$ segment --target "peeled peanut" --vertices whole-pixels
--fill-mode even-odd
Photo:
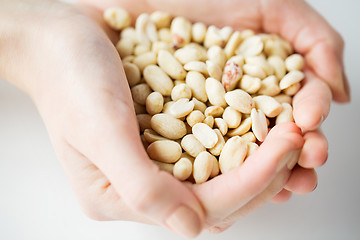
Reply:
[[[185,98],[180,98],[182,99],[178,99],[175,103],[170,106],[169,110],[169,114],[177,118],[181,118],[186,116],[193,111],[194,107],[194,103],[193,101],[189,101],[189,99]]]
[[[208,117],[206,116],[211,116],[215,118],[215,117],[219,117],[223,114],[224,110],[222,107],[216,106],[212,106],[208,107],[205,111],[205,116]]]
[[[159,113],[162,111],[164,103],[164,99],[160,92],[152,92],[151,95],[150,93],[146,99],[146,109],[149,114],[152,115]]]
[[[241,113],[233,108],[231,107],[227,107],[224,111],[223,116],[222,116],[224,120],[227,124],[228,126],[228,128],[236,128],[240,125],[242,117]]]
[[[186,19],[183,17],[175,17],[171,23],[170,27],[173,41],[173,44],[177,47],[182,47],[187,44],[191,41],[191,36],[192,26],[191,22]]]
[[[155,65],[157,62],[155,53],[151,52],[147,52],[135,57],[133,61],[133,63],[137,65],[138,66],[140,71],[143,72],[146,66],[147,67],[149,65]]]
[[[252,127],[252,131],[256,137],[260,142],[263,142],[268,132],[268,127],[267,120],[264,113],[260,110],[252,109],[251,113]]]
[[[142,13],[137,17],[135,25],[135,29],[138,40],[139,43],[144,45],[149,46],[151,45],[151,42],[148,35],[147,34],[147,25],[148,25],[150,21],[150,17],[149,14],[145,13]]]
[[[292,122],[294,121],[293,116],[293,111],[292,106],[288,103],[282,103],[282,110],[280,114],[276,117],[276,125],[281,123],[288,122]]]
[[[298,70],[299,71],[303,68],[304,64],[304,60],[302,56],[299,54],[293,54],[289,56],[288,56],[285,61],[286,68],[289,72],[294,70]]]
[[[283,90],[284,93],[290,96],[292,96],[296,94],[300,89],[301,87],[301,83],[299,82],[297,83],[296,83]]]
[[[207,79],[206,80],[205,87],[206,91],[209,101],[212,105],[222,107],[226,107],[227,105],[226,101],[225,100],[225,90],[222,84],[217,80],[213,78],[209,78]]]
[[[141,78],[141,74],[139,68],[135,64],[127,62],[123,62],[123,66],[129,85],[132,87],[139,83]]]
[[[215,118],[214,120],[215,124],[215,128],[216,126],[220,131],[222,135],[226,135],[228,131],[228,127],[226,122],[221,118]]]
[[[165,12],[159,11],[154,11],[150,16],[150,20],[154,23],[157,28],[157,29],[166,28],[170,27],[171,20],[172,18],[170,14]]]
[[[176,142],[171,140],[159,140],[161,141],[156,141],[150,144],[147,149],[147,152],[150,158],[161,162],[169,163],[173,163],[177,161],[180,157],[182,152],[181,146]]]
[[[252,36],[247,38],[240,44],[240,45],[238,49],[237,54],[239,54],[246,58],[247,57],[259,55],[262,52],[264,45],[261,38],[258,36]]]
[[[207,107],[205,103],[200,101],[195,98],[192,98],[192,100],[194,103],[194,110],[198,110],[202,112],[203,113],[204,113]]]
[[[136,114],[142,114],[147,113],[144,105],[142,105],[134,101],[133,102],[134,109]]]
[[[212,116],[208,116],[204,119],[203,123],[204,123],[210,127],[211,128],[213,128],[214,124],[214,117]]]
[[[204,46],[207,48],[214,46],[224,47],[226,42],[225,41],[221,35],[220,31],[221,30],[216,27],[212,25],[208,27],[205,37],[204,42]]]
[[[247,154],[246,158],[247,157],[253,154],[259,147],[259,145],[258,145],[254,142],[247,142],[248,152],[247,150]]]
[[[149,86],[149,85],[145,83],[141,83],[131,88],[131,93],[134,101],[142,105],[144,105],[146,104],[146,100],[148,96],[152,91]]]
[[[252,121],[251,117],[247,117],[242,121],[238,127],[229,131],[228,130],[227,136],[231,137],[236,136],[242,135],[248,132],[250,129],[252,125]]]
[[[281,90],[278,85],[278,80],[276,76],[275,75],[271,75],[261,81],[261,87],[258,92],[258,94],[272,96],[272,97],[278,95],[281,91]]]
[[[159,92],[164,96],[170,96],[174,85],[173,81],[170,78],[161,68],[155,65],[148,65],[144,70],[144,77],[146,81],[153,90]]]
[[[165,50],[171,53],[172,54],[174,53],[174,49],[172,48],[171,44],[168,43],[163,41],[157,41],[152,44],[151,51],[155,53],[157,56],[160,50]]]
[[[145,53],[150,52],[150,50],[151,50],[149,45],[145,45],[139,44],[135,47],[134,52],[135,56],[138,56]]]
[[[104,19],[109,26],[115,30],[120,30],[125,28],[131,25],[131,18],[128,12],[125,10],[121,8],[109,8],[105,10],[103,15]]]
[[[266,77],[266,73],[264,71],[261,66],[258,65],[244,64],[243,69],[245,74],[249,75],[256,78],[264,79]]]
[[[193,175],[196,183],[199,184],[204,182],[210,177],[214,164],[214,157],[216,161],[216,159],[214,156],[209,153],[205,151],[203,151],[195,158],[193,168]]]
[[[246,133],[242,135],[241,134],[241,138],[248,142],[256,142],[256,138],[254,134],[252,132],[248,132]]]
[[[190,177],[192,173],[192,169],[193,167],[192,163],[189,159],[185,158],[180,158],[180,160],[175,163],[174,166],[173,170],[173,174],[178,180],[183,181]]]
[[[158,54],[157,60],[158,64],[162,70],[166,72],[171,78],[180,80],[185,79],[186,73],[186,72],[183,67],[177,59],[168,51],[164,50],[160,50]]]
[[[159,29],[158,34],[158,36],[159,40],[170,44],[174,44],[172,42],[172,37],[171,32],[169,28],[161,28],[163,29]]]
[[[282,112],[282,107],[280,103],[278,102],[272,97],[264,95],[261,95],[254,97],[253,100],[255,103],[255,107],[262,110],[262,111],[267,117],[271,118],[275,117],[280,114],[281,110]]]
[[[225,93],[225,99],[228,105],[242,113],[250,113],[252,108],[255,107],[255,104],[252,98],[249,94],[242,90],[238,89]]]
[[[190,127],[193,127],[196,123],[200,123],[204,121],[205,117],[203,113],[202,112],[198,110],[196,110],[192,111],[187,117],[186,120]]]
[[[167,139],[159,135],[153,130],[149,128],[150,129],[145,129],[143,134],[145,139],[148,143],[152,143],[156,141],[164,140],[168,140]]]
[[[239,45],[242,39],[241,37],[241,33],[237,31],[235,31],[231,36],[226,45],[224,49],[225,54],[227,58],[228,59],[234,55],[235,50]]]
[[[187,152],[190,156],[195,157],[201,152],[206,150],[204,146],[197,140],[193,134],[189,134],[185,136],[184,136],[182,140],[181,141],[181,145],[185,152]]]
[[[250,94],[254,94],[254,93],[258,92],[262,85],[260,78],[254,77],[248,75],[244,75],[241,80],[240,83],[240,88],[244,90],[245,91]]]
[[[136,116],[138,124],[139,122],[140,131],[142,132],[146,129],[151,128],[151,115],[147,114],[140,114],[136,115]]]
[[[207,65],[204,62],[200,61],[193,61],[189,62],[184,65],[184,69],[188,71],[196,71],[202,73],[204,75],[208,75]]]
[[[192,29],[192,40],[195,42],[199,43],[203,43],[207,30],[207,28],[205,24],[200,22],[196,22],[198,23],[193,24]]]
[[[182,138],[186,133],[186,127],[184,122],[168,114],[167,114],[162,113],[154,115],[151,119],[151,128],[161,135],[169,139],[173,139],[174,140]]]
[[[208,99],[206,92],[205,85],[205,78],[201,73],[193,71],[189,71],[186,77],[186,84],[190,87],[192,92],[192,96],[199,100],[203,102],[206,102]]]
[[[208,57],[208,59],[220,66],[220,68],[224,68],[226,61],[226,57],[225,53],[221,47],[217,46],[213,46],[209,48],[207,53]]]
[[[134,51],[135,47],[135,43],[136,44],[132,39],[128,38],[124,38],[122,39],[121,39],[117,42],[116,47],[117,50],[120,55],[121,58],[124,58],[132,55]]]
[[[214,129],[214,130],[218,137],[218,141],[215,145],[215,146],[207,150],[209,151],[209,152],[215,156],[219,156],[225,144],[225,141],[223,135],[220,131],[219,129]]]
[[[281,57],[277,56],[270,56],[267,60],[269,64],[273,67],[274,71],[274,75],[278,78],[276,79],[281,79],[285,76],[286,72],[286,69],[284,61]]]
[[[293,70],[285,75],[280,81],[279,86],[281,90],[285,89],[296,83],[298,83],[303,80],[305,76],[303,72],[297,70]]]
[[[209,76],[219,81],[221,80],[222,76],[222,70],[220,66],[216,63],[210,60],[207,60],[206,63],[207,73],[208,71]]]
[[[221,152],[219,159],[219,163],[220,169],[222,173],[226,173],[242,164],[247,154],[247,144],[245,140],[238,136],[237,136],[230,138],[225,144]]]
[[[198,61],[202,60],[203,56],[202,52],[198,48],[192,47],[183,47],[185,48],[181,48],[175,51],[174,55],[179,62],[185,65],[186,64],[193,61]]]
[[[217,134],[215,133],[213,129],[210,128],[207,124],[203,123],[196,123],[192,128],[193,135],[194,135],[196,139],[198,139],[201,144],[206,148],[210,148],[214,147],[218,140]]]
[[[172,90],[171,95],[171,99],[174,101],[176,101],[180,99],[181,98],[186,98],[190,99],[192,95],[191,89],[187,84],[183,83],[177,84],[177,86],[175,82],[175,86],[176,85]]]

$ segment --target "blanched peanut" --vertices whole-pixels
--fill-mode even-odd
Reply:
[[[169,110],[169,114],[177,118],[181,118],[186,116],[191,112],[192,112],[194,107],[194,103],[193,101],[189,101],[189,99],[185,98],[180,98],[182,99],[178,99],[175,103],[170,106]]]
[[[269,96],[264,95],[260,95],[255,97],[254,96],[253,100],[255,103],[255,107],[262,110],[262,111],[267,117],[271,118],[275,117],[280,114],[281,110],[282,112],[282,107],[280,103],[278,102],[273,98]]]
[[[285,62],[286,68],[289,72],[295,70],[296,70],[300,71],[304,66],[304,61],[303,57],[299,54],[293,54],[286,58]]]
[[[185,158],[180,158],[180,160],[175,163],[174,166],[173,170],[173,174],[178,180],[183,181],[190,177],[192,173],[193,166],[191,161],[189,159]]]
[[[206,92],[205,85],[205,78],[201,73],[193,71],[189,71],[186,77],[186,84],[190,87],[192,92],[192,96],[199,100],[203,102],[206,102],[208,99]]]
[[[157,28],[158,29],[162,28],[166,28],[170,27],[171,19],[172,18],[170,14],[165,12],[159,11],[154,11],[150,16],[150,20],[154,23]]]
[[[158,55],[159,51],[161,50],[165,50],[171,53],[172,54],[174,53],[174,49],[172,48],[171,44],[168,43],[163,41],[157,41],[152,44],[151,51],[157,55]]]
[[[219,30],[220,35],[223,40],[224,40],[224,44],[226,44],[230,38],[233,32],[233,28],[229,26],[225,26]],[[222,46],[225,47],[225,46],[226,45]]]
[[[127,62],[132,63],[135,58],[135,56],[134,55],[130,55],[128,56],[127,56],[121,59],[122,60],[122,64],[123,63]]]
[[[158,36],[159,40],[170,44],[174,44],[172,42],[172,37],[171,32],[169,28],[163,28],[158,31]]]
[[[212,25],[208,27],[208,28],[205,36],[204,45],[206,48],[211,48],[209,47],[215,46],[224,47],[226,42],[225,41],[221,35],[220,31],[221,30],[216,27]]]
[[[237,55],[232,57],[226,62],[230,62],[231,61],[238,65],[241,69],[242,67],[245,63],[245,59],[244,57],[240,55]]]
[[[213,148],[208,149],[210,153],[214,155],[215,156],[219,156],[225,144],[225,141],[223,136],[219,129],[214,129],[214,130],[218,137],[218,141]]]
[[[282,41],[278,38],[270,38],[271,39],[267,39],[265,43],[264,51],[267,56],[278,56],[282,58],[283,59],[285,59],[288,54],[287,50]],[[274,35],[272,36],[274,37]]]
[[[192,26],[191,22],[186,19],[183,17],[175,17],[171,23],[171,28],[170,26],[173,42],[173,44],[177,47],[182,47],[187,44],[191,41],[191,36]]]
[[[215,133],[213,129],[210,128],[207,124],[203,123],[197,123],[192,127],[192,131],[195,138],[198,139],[201,144],[206,148],[210,148],[214,147],[218,140],[217,134]]]
[[[130,86],[131,87],[132,87],[139,83],[141,78],[141,74],[139,68],[135,64],[127,62],[124,62],[123,65],[124,69],[128,82]]]
[[[191,47],[186,47],[186,46],[183,48],[181,48],[175,51],[174,55],[179,61],[180,62],[185,65],[186,64],[193,61],[200,61],[203,57],[202,53],[197,48]]]
[[[149,129],[145,129],[143,135],[145,139],[148,143],[152,143],[156,141],[164,140],[168,140],[167,139],[159,135],[153,130],[150,127]]]
[[[128,12],[125,10],[121,8],[109,8],[104,11],[103,17],[106,22],[109,26],[115,30],[120,30],[125,28],[131,25],[131,18]]]
[[[301,87],[301,83],[296,83],[283,90],[284,93],[290,96],[292,96],[296,94],[300,89]]]
[[[162,70],[168,74],[171,78],[181,80],[185,79],[186,73],[186,72],[183,67],[177,59],[169,52],[165,50],[160,50],[158,54],[157,60],[158,64]]]
[[[147,114],[138,114],[137,116],[136,114],[137,121],[139,125],[140,129],[141,133],[142,132],[146,129],[151,128],[151,115]]]
[[[193,134],[189,134],[185,136],[184,136],[181,141],[181,145],[185,152],[189,154],[190,156],[195,157],[201,152],[206,150],[204,146],[195,138]]]
[[[292,106],[288,103],[282,103],[282,111],[276,118],[276,125],[281,123],[288,122],[292,122],[294,121],[293,116],[293,111]]]
[[[116,48],[121,58],[124,58],[133,54],[135,46],[135,42],[131,39],[127,38],[122,38],[124,39],[120,39],[116,45]]]
[[[296,83],[298,83],[304,79],[304,73],[300,71],[295,70],[286,74],[280,81],[279,86],[281,90],[285,89]]]
[[[226,91],[230,91],[234,89],[237,85],[241,78],[243,73],[239,65],[234,62],[229,60],[226,64],[224,70],[222,77],[222,83]]]
[[[171,95],[171,99],[174,101],[176,101],[180,99],[181,98],[186,98],[190,99],[192,95],[191,90],[191,89],[187,84],[181,83],[177,85],[172,89]]]
[[[228,131],[228,127],[226,122],[221,118],[216,118],[214,119],[215,125],[220,131],[222,135],[226,135]]]
[[[208,60],[206,61],[206,65],[207,71],[209,76],[219,81],[221,80],[222,76],[222,70],[218,64],[210,60]]]
[[[213,159],[212,157],[213,162],[213,166],[212,170],[210,174],[210,178],[216,177],[219,173],[220,172],[218,160],[214,157]]]
[[[148,24],[150,21],[150,19],[149,14],[145,13],[141,13],[136,20],[135,26],[135,30],[137,35],[138,41],[139,43],[144,45],[149,46],[151,45],[151,42],[147,34],[147,33],[146,29]]]
[[[250,113],[252,108],[255,107],[255,104],[252,98],[249,94],[242,90],[238,89],[225,93],[225,99],[228,104],[228,105],[242,113]]]
[[[228,60],[230,58],[234,55],[235,50],[239,45],[242,39],[241,37],[241,33],[237,31],[235,31],[231,36],[226,45],[224,49],[225,54]]]
[[[206,25],[204,23],[198,22],[194,24],[193,23],[192,30],[192,40],[195,42],[199,43],[203,43],[204,40],[206,35],[207,29]]]
[[[147,151],[148,154],[151,159],[166,163],[173,163],[177,161],[180,157],[182,152],[181,146],[176,142],[171,140],[159,140],[161,141],[156,141],[152,143],[148,146]]]
[[[202,112],[203,113],[204,113],[207,107],[206,104],[196,99],[197,98],[192,98],[192,102],[193,100],[195,107],[194,105],[194,110],[198,110]]]
[[[204,123],[207,125],[211,128],[213,128],[214,124],[214,117],[212,116],[209,116],[205,117],[205,118],[203,122]]]
[[[145,31],[149,39],[152,43],[157,42],[158,40],[157,30],[155,24],[151,21],[149,20],[146,26]]]
[[[214,164],[214,157],[216,161],[216,158],[209,153],[205,151],[203,151],[195,158],[193,168],[193,175],[196,183],[199,184],[204,182],[210,177]]]
[[[142,114],[147,113],[146,110],[145,106],[138,103],[134,101],[133,102],[134,108],[136,115],[138,114]]]
[[[215,118],[216,117],[221,117],[222,113],[223,115],[224,109],[222,107],[216,106],[212,106],[208,107],[205,111],[205,116],[208,117],[206,116],[211,116]]]
[[[282,58],[278,56],[272,56],[267,59],[268,63],[272,66],[274,70],[274,75],[278,78],[276,79],[281,79],[285,76],[286,72],[286,69],[285,64]]]
[[[224,68],[226,61],[226,57],[225,53],[221,47],[217,46],[213,46],[209,48],[207,53],[208,59],[212,61],[218,65],[219,65],[221,69]]]
[[[186,119],[188,124],[189,124],[190,127],[193,127],[196,123],[200,123],[204,121],[205,117],[203,113],[202,112],[198,110],[195,110],[193,111],[188,115]]]
[[[256,142],[256,138],[254,134],[252,132],[248,132],[246,133],[242,135],[241,134],[241,138],[248,142]]]
[[[260,66],[266,75],[270,75],[274,74],[274,70],[272,66],[267,62],[265,57],[264,55],[260,55],[258,56],[254,56],[246,58],[246,63],[252,65]]]
[[[137,37],[135,29],[132,27],[127,27],[121,31],[120,35],[121,39],[119,40],[123,39],[127,39],[131,40],[135,43],[137,43]]]
[[[186,127],[184,122],[170,115],[162,113],[154,115],[151,119],[151,128],[161,135],[169,139],[173,139],[174,140],[179,139],[185,135],[186,133]]]
[[[226,173],[235,168],[240,166],[243,162],[247,154],[247,143],[241,137],[237,136],[230,138],[225,144],[221,152],[219,159],[219,163],[220,169],[222,173]]]
[[[268,126],[266,118],[264,113],[260,110],[252,109],[251,113],[252,125],[252,131],[256,137],[260,142],[263,142],[268,132]]]
[[[261,87],[258,92],[260,94],[264,95],[273,96],[271,97],[278,95],[281,91],[281,90],[278,85],[278,80],[275,75],[271,75],[261,81]]]
[[[198,61],[201,61],[206,62],[204,61],[208,60],[207,51],[207,49],[203,46],[197,43],[191,43],[187,44],[184,48],[191,48],[196,49],[198,57],[197,58],[201,59]],[[188,60],[186,63],[189,62]]]
[[[223,116],[222,116],[224,120],[227,124],[228,126],[228,128],[236,128],[240,125],[242,117],[241,113],[233,108],[231,107],[227,107],[224,111]]]
[[[170,163],[165,163],[154,160],[151,161],[158,166],[160,170],[167,172],[171,174],[173,174],[173,170],[174,164]]]
[[[171,94],[172,89],[174,86],[173,82],[167,74],[159,67],[155,65],[148,65],[144,70],[144,77],[146,81],[153,90],[159,92],[164,96],[170,96]]]
[[[226,101],[225,100],[225,90],[222,84],[217,80],[213,78],[209,78],[205,80],[207,81],[206,82],[205,86],[207,95],[210,103],[213,105],[221,107],[226,107],[227,105]]]
[[[231,137],[236,136],[242,135],[248,132],[250,129],[252,125],[252,121],[251,117],[248,117],[244,119],[238,127],[229,131],[228,130],[227,136]]]
[[[193,61],[189,62],[184,65],[184,69],[188,71],[196,71],[202,73],[204,75],[208,75],[207,65],[204,62],[200,61]]]
[[[284,94],[281,94],[274,96],[274,99],[280,103],[287,103],[291,104],[292,103],[292,99],[291,96]]]
[[[164,103],[164,99],[162,95],[158,92],[151,92],[153,93],[149,94],[146,100],[146,109],[149,114],[152,115],[159,113],[162,111]]]
[[[247,57],[259,55],[262,52],[264,45],[261,38],[258,36],[252,36],[247,38],[240,44],[240,45],[237,52],[236,53],[241,55],[246,58]]]
[[[247,150],[247,154],[246,158],[247,157],[253,154],[259,147],[259,145],[258,145],[254,142],[247,142],[248,152]]]
[[[134,52],[135,56],[138,56],[145,53],[150,52],[150,46],[146,45],[139,44],[135,47]]]
[[[146,103],[146,99],[148,96],[152,91],[149,86],[148,84],[144,83],[140,84],[139,84],[131,88],[131,93],[134,101],[142,105],[145,105]]]
[[[151,52],[147,52],[135,57],[133,61],[133,63],[137,65],[139,68],[142,73],[143,71],[148,65],[152,65],[157,63],[156,57],[155,53]]]
[[[250,75],[250,76],[258,78],[263,79],[266,77],[266,73],[264,71],[261,66],[257,65],[248,64],[244,64],[243,69],[245,74]]]
[[[239,83],[240,88],[247,92],[247,93],[252,94],[253,94],[259,91],[262,85],[261,82],[260,78],[254,77],[248,75],[244,75],[240,81],[240,85]]]
[[[170,102],[166,102],[163,107],[162,112],[170,115],[170,107],[176,102],[174,101],[168,101]]]

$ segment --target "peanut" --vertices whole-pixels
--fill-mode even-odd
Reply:
[[[192,131],[195,138],[198,139],[201,144],[206,148],[210,148],[214,147],[218,140],[217,134],[215,133],[213,129],[210,128],[207,124],[203,123],[197,123],[192,127]]]
[[[195,182],[199,184],[204,182],[210,177],[214,164],[214,157],[217,162],[216,158],[209,153],[205,151],[204,151],[200,153],[199,153],[197,157],[195,158],[193,168],[193,174],[195,181]]]
[[[221,152],[219,159],[219,166],[222,173],[226,173],[235,168],[240,166],[243,162],[247,154],[247,143],[242,138],[238,136],[233,136],[235,137],[230,138],[225,144]]]
[[[170,115],[162,113],[154,115],[151,119],[151,128],[161,135],[169,139],[170,139],[174,140],[182,138],[186,133],[186,127],[184,122],[178,119],[177,119]]]
[[[189,134],[185,136],[184,136],[181,141],[181,145],[185,152],[189,154],[190,156],[195,157],[201,152],[204,151],[206,151],[205,147],[201,144],[199,140],[197,140],[193,134]]]
[[[147,149],[147,152],[150,158],[154,160],[166,163],[173,163],[177,161],[180,157],[182,152],[180,145],[176,142],[171,140],[159,140],[161,141],[156,141],[150,144]]]

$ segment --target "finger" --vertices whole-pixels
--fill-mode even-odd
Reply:
[[[293,101],[293,113],[296,124],[301,127],[303,131],[307,131],[317,129],[326,118],[329,114],[331,101],[331,93],[327,85],[319,79],[313,74],[309,71],[305,71],[306,77],[303,86],[298,93],[294,96]]]
[[[322,166],[326,162],[328,155],[328,143],[326,138],[320,130],[309,132],[308,132],[304,134],[304,135],[305,142],[301,152],[298,164],[302,167],[305,168],[314,168]]]
[[[283,189],[271,199],[271,202],[276,203],[282,203],[286,202],[291,199],[292,194],[291,192],[285,189]]]
[[[293,171],[285,187],[285,189],[292,192],[296,194],[305,194],[311,192],[316,188],[317,184],[317,175],[314,169],[306,169],[299,166],[296,166]]]
[[[203,204],[210,222],[216,222],[236,211],[261,192],[271,183],[278,171],[293,160],[288,156],[292,156],[294,152],[302,147],[303,140],[300,129],[293,123],[286,123],[274,127],[269,133],[268,137],[258,150],[246,160],[242,166],[202,184],[193,186],[195,193]]]
[[[231,227],[235,222],[230,222],[232,223],[224,223],[214,226],[211,227],[206,230],[208,233],[213,234],[217,234],[221,233]]]
[[[349,101],[350,97],[350,93],[347,79],[344,71],[343,62],[343,52],[344,44],[340,35],[330,26],[328,22],[305,1],[262,1],[263,5],[263,12],[265,12],[263,19],[263,27],[266,32],[278,33],[293,44],[296,51],[304,55],[308,65],[318,78],[325,82],[330,86],[335,101],[344,102]]]

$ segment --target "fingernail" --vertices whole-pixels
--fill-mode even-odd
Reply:
[[[197,236],[200,232],[201,230],[201,226],[199,218],[195,212],[189,208],[184,206],[179,206],[174,212],[171,216],[167,219],[166,224],[170,229],[176,233],[184,236],[189,238],[193,238]]]
[[[279,171],[285,167],[286,165],[289,170],[290,170],[295,166],[298,161],[299,155],[301,150],[293,150],[286,154],[279,163],[277,169],[277,171]]]

